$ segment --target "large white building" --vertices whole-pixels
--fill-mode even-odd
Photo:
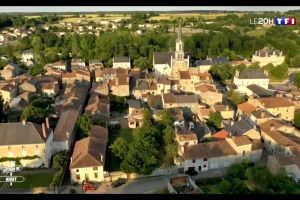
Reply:
[[[264,72],[260,70],[254,69],[246,69],[242,71],[241,72],[237,70],[235,75],[234,78],[234,83],[237,87],[237,90],[242,93],[244,93],[248,95],[252,95],[252,91],[248,89],[248,86],[253,84],[258,85],[263,88],[266,89],[268,89],[269,82],[269,78],[267,76],[267,72]]]
[[[261,67],[266,65],[270,63],[274,65],[275,66],[279,65],[283,63],[285,59],[285,56],[284,56],[282,51],[274,49],[270,49],[266,47],[261,50],[255,52],[255,53],[252,57],[252,63],[258,62]]]

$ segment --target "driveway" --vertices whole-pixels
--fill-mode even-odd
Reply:
[[[101,184],[102,185],[98,187],[96,191],[89,191],[85,193],[90,194],[98,194],[102,193],[111,194],[142,194],[153,193],[160,190],[167,189],[168,176],[161,176],[157,177],[145,178],[140,179],[130,180],[124,185],[114,189],[112,188],[111,187],[109,182]]]

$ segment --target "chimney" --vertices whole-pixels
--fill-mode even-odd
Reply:
[[[265,118],[265,111],[261,111],[261,118]]]
[[[25,125],[26,125],[26,120],[24,119],[22,119],[22,124]]]
[[[102,163],[103,161],[103,156],[100,152],[100,159]]]
[[[274,124],[271,124],[270,127],[270,131],[276,130],[275,129],[275,128]]]
[[[235,75],[238,79],[239,77],[239,71],[237,69]]]
[[[42,134],[44,139],[46,139],[47,136],[46,131],[46,127],[45,123],[42,123]]]
[[[49,129],[50,128],[49,119],[47,116],[45,120],[46,124],[46,127]]]

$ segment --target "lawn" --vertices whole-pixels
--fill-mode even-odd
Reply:
[[[24,172],[21,173],[15,176],[22,176],[25,178],[25,182],[15,183],[12,184],[12,188],[18,188],[31,189],[35,187],[48,187],[50,184],[53,178],[54,172],[51,171],[47,172],[41,172],[29,174],[24,174]]]

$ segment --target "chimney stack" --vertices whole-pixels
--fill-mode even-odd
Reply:
[[[47,136],[46,131],[46,127],[45,123],[42,123],[42,131],[43,137],[45,140]]]
[[[271,124],[270,127],[270,131],[276,130],[275,129],[275,128],[274,124]]]
[[[26,120],[24,119],[22,119],[22,124],[25,125],[26,125]]]
[[[45,120],[46,124],[46,127],[49,129],[50,128],[49,119],[47,116]]]

